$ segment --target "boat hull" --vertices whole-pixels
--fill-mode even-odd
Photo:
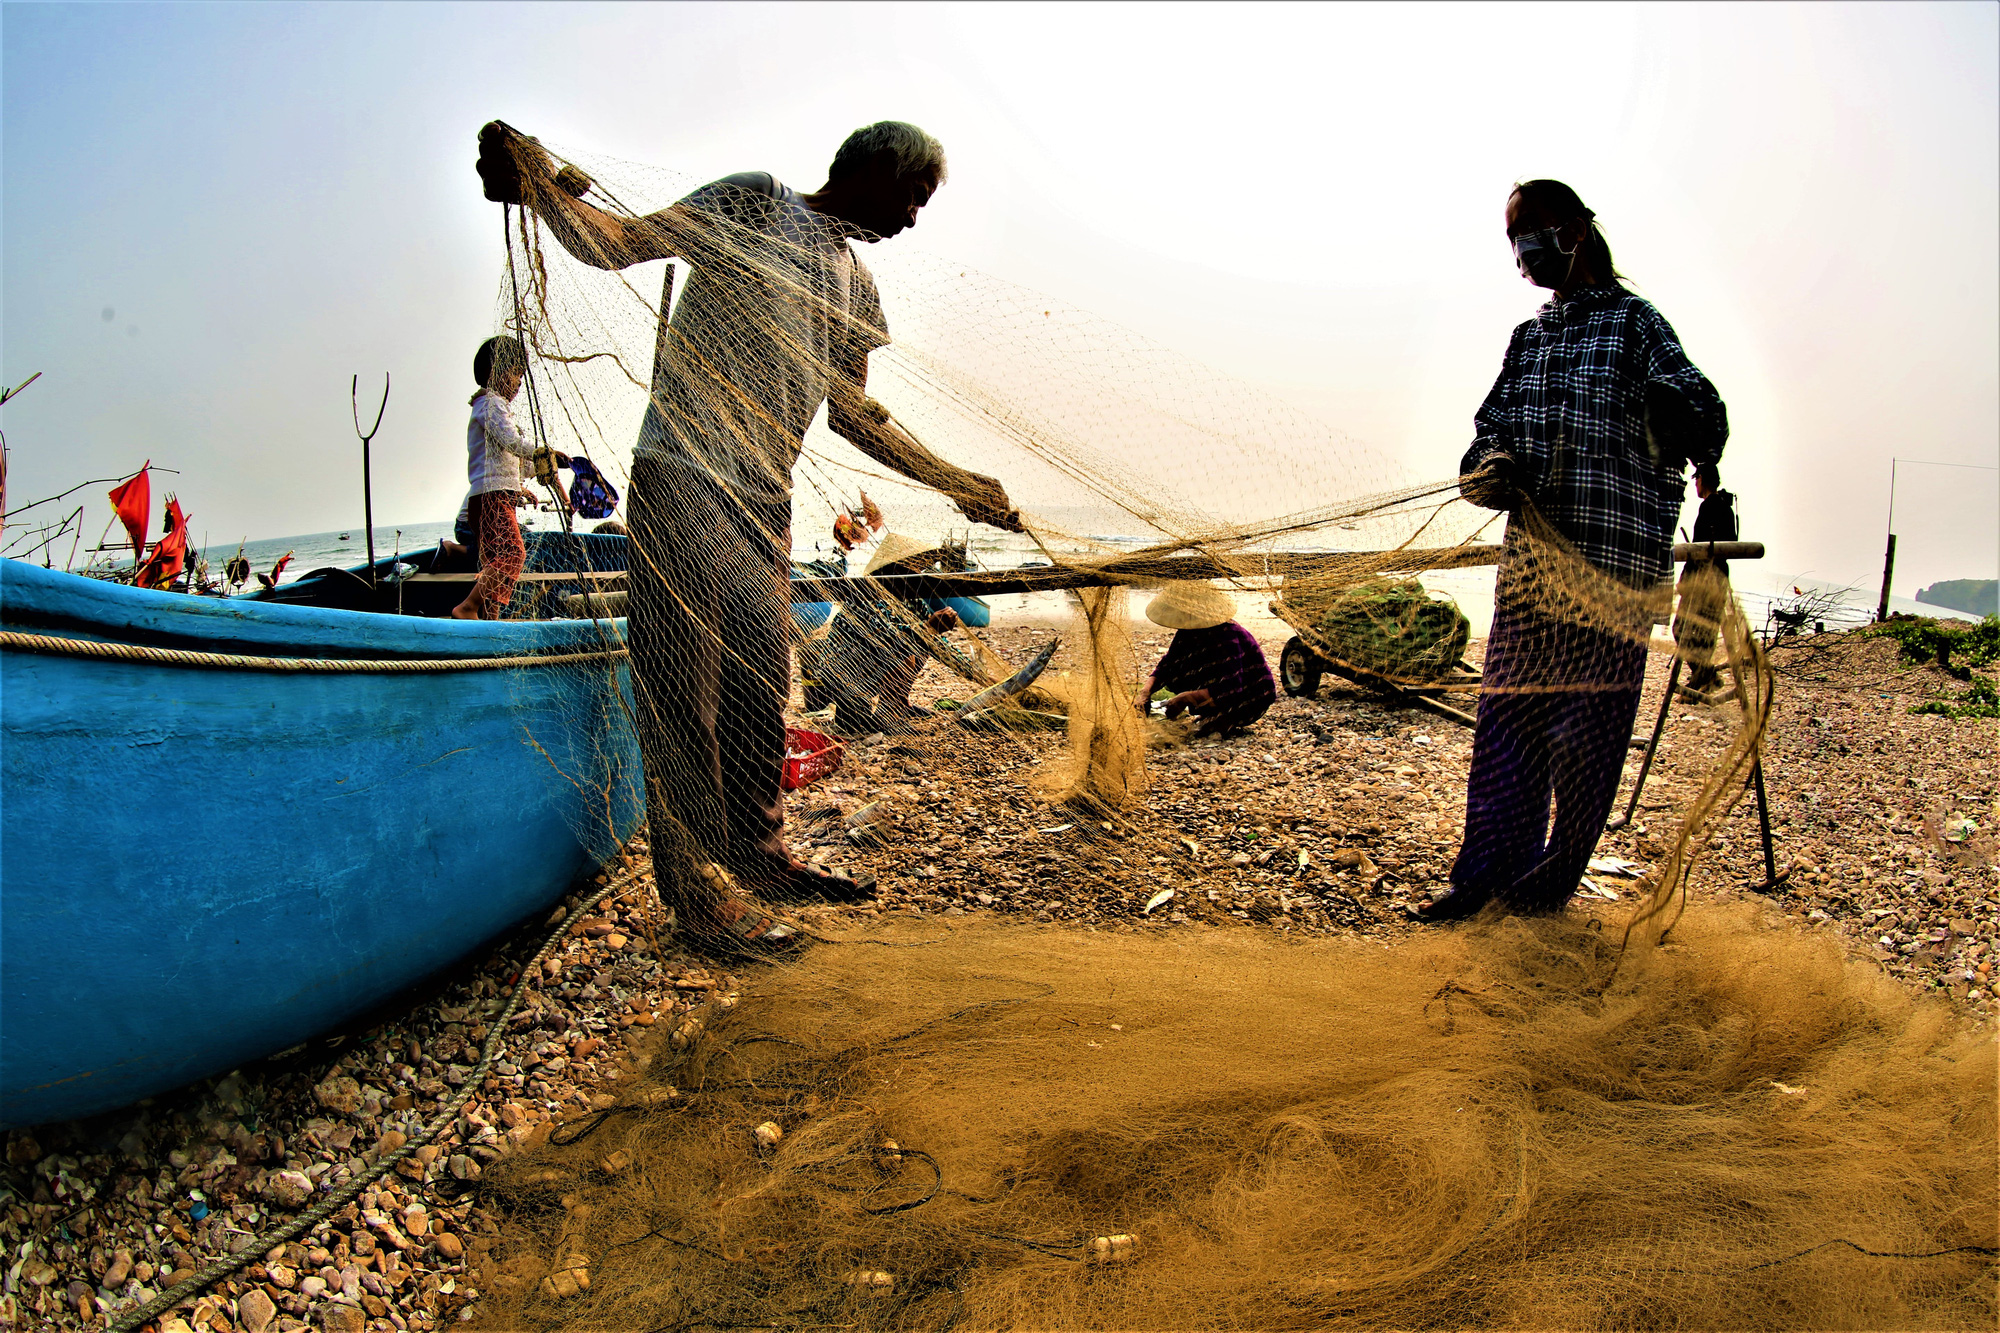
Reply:
[[[621,658],[554,666],[407,673],[289,673],[201,668],[0,650],[0,1124],[11,1126],[94,1114],[213,1075],[335,1027],[461,958],[524,917],[544,910],[634,830],[644,809],[638,752],[621,699],[627,690]],[[346,658],[485,657],[603,649],[603,629],[588,622],[455,624],[289,606],[247,606],[99,584],[10,563],[0,570],[0,612],[9,630],[223,652]]]

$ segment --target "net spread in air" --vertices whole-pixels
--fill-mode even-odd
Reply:
[[[989,928],[822,948],[765,976],[740,1008],[660,1049],[653,1075],[585,1140],[520,1155],[492,1173],[510,1222],[486,1320],[493,1327],[1280,1327],[1343,1321],[1374,1326],[1891,1326],[1992,1320],[1992,1271],[1974,1255],[1896,1262],[1832,1250],[1758,1267],[1835,1237],[1898,1254],[1994,1242],[1993,1056],[1812,943],[1719,917],[1682,918],[1687,877],[1713,823],[1741,797],[1771,705],[1770,672],[1732,600],[1717,625],[1721,666],[1740,691],[1705,784],[1680,800],[1660,864],[1626,925],[1602,934],[1573,920],[1508,921],[1388,951],[1218,936],[1156,940]],[[726,681],[720,708],[791,698],[797,628],[777,587],[805,534],[831,532],[864,488],[906,529],[940,542],[968,525],[936,492],[975,474],[1000,480],[1030,533],[1009,547],[976,528],[971,553],[996,566],[1037,554],[1072,576],[1072,668],[999,705],[1065,715],[1068,759],[1039,766],[1036,794],[1094,816],[1144,817],[1147,731],[1137,710],[1131,594],[1189,578],[1270,600],[1301,629],[1332,626],[1400,677],[1451,670],[1466,645],[1460,616],[1399,579],[1485,562],[1499,519],[1292,410],[1104,320],[899,242],[861,247],[872,276],[767,188],[670,215],[675,262],[623,263],[613,245],[543,223],[560,204],[529,181],[529,209],[513,211],[499,322],[530,347],[526,414],[543,444],[591,459],[630,498],[635,689],[577,692],[600,752],[544,751],[612,823],[646,781],[663,893],[727,862],[733,756],[702,751],[666,678],[707,661]],[[1528,506],[1506,528],[1501,599],[1563,653],[1537,670],[1487,676],[1486,692],[1585,698],[1630,683],[1605,663],[1648,645],[1670,597],[1602,574]],[[807,681],[866,695],[867,668],[934,658],[979,691],[1014,670],[975,636],[943,648],[921,605],[880,597],[830,662],[831,629],[813,631]],[[691,181],[622,163],[584,160],[589,202],[630,225],[686,194]],[[913,482],[828,428],[893,423],[938,459]],[[843,390],[858,356],[868,366],[865,396]]]

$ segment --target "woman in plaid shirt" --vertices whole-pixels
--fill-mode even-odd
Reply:
[[[1563,183],[1537,179],[1516,187],[1505,210],[1508,235],[1523,275],[1555,296],[1513,334],[1497,381],[1475,416],[1477,433],[1460,466],[1465,499],[1510,514],[1485,660],[1463,841],[1447,893],[1418,911],[1427,922],[1463,918],[1496,901],[1516,912],[1559,912],[1576,890],[1615,796],[1643,682],[1652,604],[1672,569],[1672,534],[1682,501],[1684,465],[1718,462],[1727,436],[1726,409],[1712,385],[1688,359],[1670,325],[1650,303],[1625,289],[1593,212]]]

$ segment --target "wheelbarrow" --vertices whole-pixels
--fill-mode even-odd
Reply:
[[[1416,683],[1387,676],[1337,657],[1326,639],[1287,614],[1284,602],[1271,603],[1273,613],[1301,631],[1285,643],[1280,655],[1280,683],[1289,696],[1304,698],[1316,697],[1325,673],[1331,672],[1400,705],[1423,709],[1471,728],[1477,722],[1473,715],[1443,703],[1435,696],[1478,691],[1482,677],[1460,658],[1447,675],[1434,681]]]

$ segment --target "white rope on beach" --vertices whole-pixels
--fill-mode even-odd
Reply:
[[[285,658],[225,654],[0,631],[0,649],[48,654],[141,662],[154,665],[211,669],[311,673],[425,673],[555,666],[627,657],[630,651],[625,646],[577,653],[464,658],[409,659],[400,660]]]

